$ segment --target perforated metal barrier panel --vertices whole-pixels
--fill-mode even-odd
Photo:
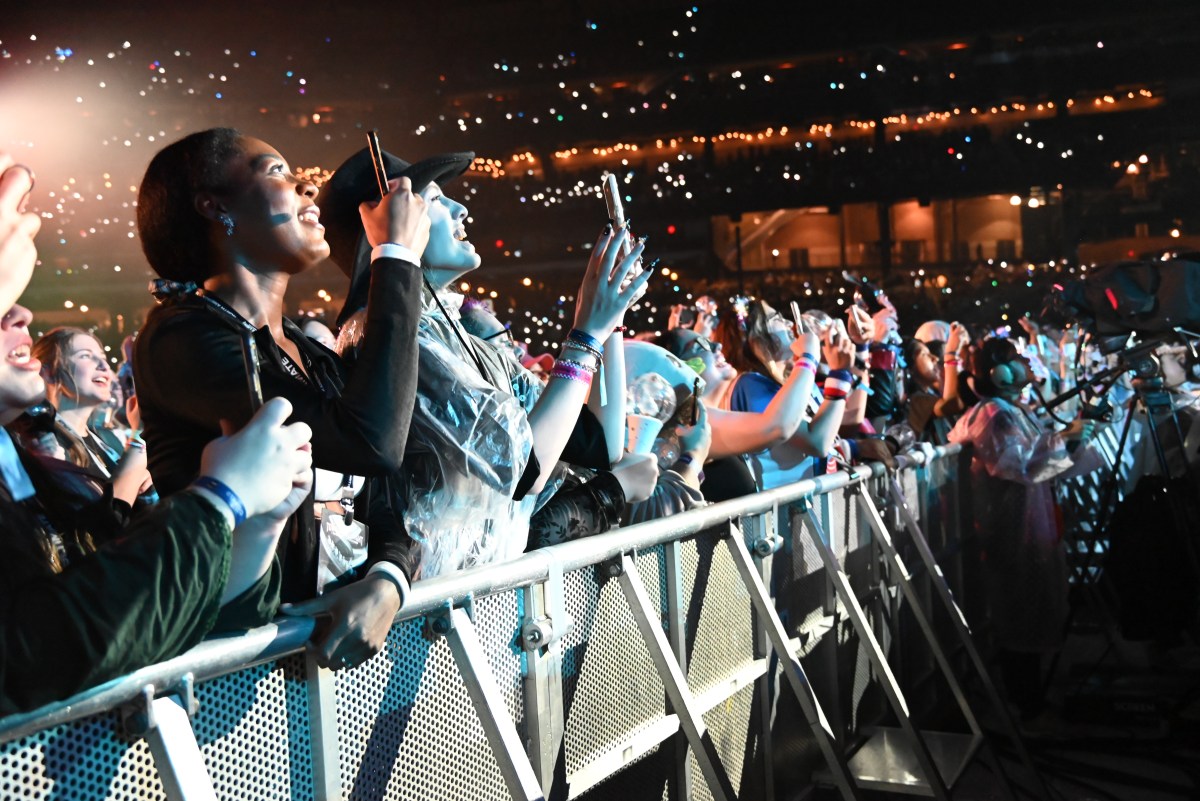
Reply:
[[[382,652],[363,666],[331,675],[335,731],[331,766],[318,770],[324,752],[313,744],[316,710],[303,654],[294,654],[198,683],[191,727],[213,790],[220,799],[324,799],[319,774],[333,776],[332,796],[365,801],[511,799],[514,783],[463,678],[473,669],[486,669],[494,682],[497,716],[514,726],[520,746],[531,752],[547,733],[533,730],[528,681],[534,652],[522,649],[522,628],[530,619],[520,588],[474,598],[467,611],[487,664],[466,666],[424,616],[395,624]],[[788,798],[823,764],[774,657],[756,629],[751,594],[724,539],[728,526],[720,526],[636,552],[636,573],[664,632],[679,630],[686,688],[694,698],[725,775],[740,797],[762,798],[773,776],[776,798]],[[561,573],[562,604],[572,624],[553,645],[560,659],[561,751],[554,781],[572,783],[556,791],[580,798],[664,799],[682,781],[693,799],[713,798],[667,699],[667,692],[621,583],[599,564]],[[811,538],[788,501],[741,520],[749,547],[764,532],[778,532],[783,546],[762,565],[777,611],[836,730],[853,733],[880,715],[871,691],[874,680],[857,638],[834,601]],[[124,735],[117,712],[110,712],[35,732],[0,745],[0,798],[69,800],[169,798],[146,741]],[[816,511],[835,552],[857,587],[871,587],[871,535],[844,489],[816,497]],[[943,496],[958,490],[955,460],[947,458],[901,476],[905,494],[939,546],[956,535],[956,505]],[[876,479],[871,490],[877,501],[886,487]]]

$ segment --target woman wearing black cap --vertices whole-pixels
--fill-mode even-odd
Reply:
[[[383,477],[401,464],[414,396],[416,349],[413,336],[420,309],[421,278],[417,263],[426,243],[429,224],[425,204],[402,180],[382,203],[355,208],[369,245],[392,250],[371,261],[364,284],[371,335],[365,339],[357,369],[350,371],[337,355],[309,340],[283,316],[284,297],[290,278],[316,265],[330,254],[313,185],[294,176],[285,160],[272,146],[228,128],[195,133],[159,151],[148,167],[138,197],[138,230],[148,262],[169,285],[164,303],[152,312],[136,343],[134,367],[151,473],[164,497],[187,486],[197,473],[201,448],[228,424],[242,424],[252,412],[241,343],[248,333],[257,344],[263,396],[287,398],[295,409],[291,419],[311,425],[314,464],[339,473]],[[386,490],[361,503],[359,517],[372,518],[365,577],[320,599],[333,621],[316,652],[319,660],[333,667],[360,663],[381,647],[408,582],[408,542],[396,526],[387,527]],[[318,536],[311,511],[293,515],[278,552],[284,568],[283,600],[309,599],[317,592]]]
[[[407,176],[430,206],[430,243],[421,262],[426,278],[425,303],[418,331],[420,358],[416,407],[396,501],[408,532],[420,543],[419,576],[430,576],[522,554],[530,516],[560,457],[590,468],[609,468],[597,424],[577,426],[599,363],[600,349],[648,279],[648,272],[631,279],[644,246],[636,242],[626,258],[617,258],[629,232],[608,228],[596,243],[578,297],[574,327],[543,391],[536,380],[518,381],[511,360],[501,360],[491,346],[467,333],[458,322],[461,297],[447,290],[455,280],[481,263],[466,235],[466,207],[444,194],[440,185],[468,168],[473,154],[446,154],[411,165],[385,152],[384,159],[388,177]],[[351,291],[341,318],[353,330],[366,258],[362,226],[350,212],[373,193],[374,177],[366,149],[347,160],[332,176],[320,201],[329,232],[333,260],[351,275]],[[601,448],[585,447],[587,439]]]

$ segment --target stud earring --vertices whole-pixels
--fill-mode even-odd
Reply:
[[[232,218],[226,214],[221,214],[218,218],[219,222],[225,227],[225,232],[227,236],[232,236],[235,229],[235,224]]]

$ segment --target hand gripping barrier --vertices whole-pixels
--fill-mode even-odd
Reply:
[[[57,704],[0,721],[0,797],[27,799],[336,799],[787,798],[817,780],[832,785],[847,799],[881,784],[864,781],[853,763],[873,729],[900,706],[909,719],[931,704],[899,695],[898,685],[933,663],[909,646],[901,606],[929,598],[961,598],[957,447],[918,453],[889,477],[880,466],[827,476],[530,553],[511,562],[416,583],[381,653],[356,669],[334,673],[320,668],[303,652],[313,621],[291,618],[241,635],[209,640],[174,660],[148,667]],[[946,781],[936,775],[938,742],[917,734],[914,791],[944,798]],[[917,577],[905,570],[903,602],[887,579],[916,530],[934,566]],[[952,630],[943,620],[926,621],[931,635]]]

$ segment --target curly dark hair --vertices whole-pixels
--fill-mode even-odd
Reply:
[[[204,191],[219,192],[227,190],[225,166],[240,150],[241,132],[230,128],[214,128],[192,134],[160,150],[150,162],[139,189],[137,205],[137,227],[144,254],[156,273],[165,279],[201,283],[212,275],[215,258],[210,240],[214,223],[201,215],[195,207],[196,194]]]

